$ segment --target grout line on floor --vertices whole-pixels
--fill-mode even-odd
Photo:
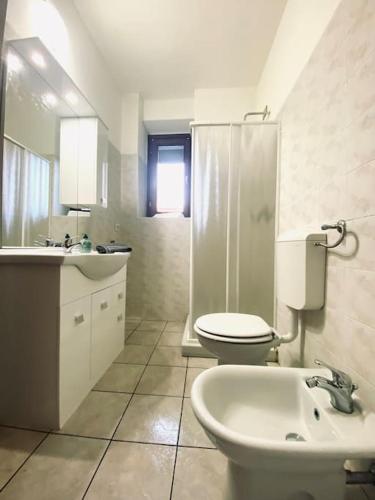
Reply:
[[[0,492],[3,492],[8,485],[18,473],[20,470],[33,455],[47,438],[50,434],[50,432],[48,432],[42,439],[34,448],[24,461],[22,463],[11,476],[6,482],[0,490]]]
[[[185,368],[188,366],[186,365],[175,365],[157,364],[150,364],[148,361],[146,366],[164,367],[169,368]],[[113,364],[124,364],[128,365],[129,364],[133,364],[131,363],[117,362],[113,362]]]
[[[175,458],[173,468],[172,479],[170,491],[170,500],[172,500],[174,481],[176,466],[177,462],[178,448],[181,429],[184,404],[184,398],[183,396],[182,400],[180,416],[179,423],[177,439],[176,443],[177,445],[175,454]],[[186,363],[185,371],[185,375],[183,389],[182,394],[184,397],[186,387],[188,368]]]
[[[136,390],[139,384],[148,365],[147,363],[146,365],[142,365],[144,367],[140,377],[128,402],[122,414],[117,423],[106,448],[94,472],[84,493],[81,500],[84,500],[99,469],[103,461],[112,442],[115,442],[114,437],[130,404],[133,399]],[[156,347],[156,343],[152,351],[151,356],[154,351]],[[160,332],[160,337],[164,329]],[[110,390],[105,392],[111,392]],[[125,342],[124,345],[125,347]]]
[[[106,441],[110,441],[111,438],[108,437],[108,438],[93,436],[84,435],[71,433],[67,432],[57,431],[51,431],[50,434],[53,435],[60,436],[77,437],[87,439],[99,440]]]
[[[35,429],[27,427],[19,426],[15,425],[1,424],[0,427],[15,429],[21,430],[34,432],[46,434],[51,432],[51,430],[47,430]]]

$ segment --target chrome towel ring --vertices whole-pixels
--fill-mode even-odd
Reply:
[[[340,234],[338,240],[334,243],[330,245],[323,243],[317,242],[316,241],[315,246],[321,246],[325,248],[330,249],[334,248],[340,245],[344,239],[346,235],[347,230],[346,229],[346,221],[344,220],[339,220],[336,224],[328,225],[330,224],[325,224],[321,226],[321,230],[336,229]]]

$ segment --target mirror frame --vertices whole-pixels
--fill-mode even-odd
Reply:
[[[4,53],[4,34],[8,0],[0,0],[0,52],[1,56],[0,61],[0,137],[3,137],[4,133],[5,107],[6,72],[6,65]],[[2,247],[2,194],[3,172],[3,139],[0,142],[0,250]]]

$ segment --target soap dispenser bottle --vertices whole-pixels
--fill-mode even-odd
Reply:
[[[81,243],[81,248],[83,253],[90,253],[92,249],[92,243],[87,234],[84,234],[82,239],[80,243]]]

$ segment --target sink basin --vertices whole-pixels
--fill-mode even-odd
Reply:
[[[355,411],[349,415],[338,412],[331,406],[329,395],[325,390],[308,388],[305,381],[310,376],[319,374],[330,378],[330,372],[325,369],[308,369],[229,365],[208,369],[196,378],[192,388],[192,405],[197,418],[212,441],[228,458],[232,465],[232,472],[236,477],[236,484],[242,484],[250,499],[250,491],[256,498],[280,500],[294,494],[293,488],[308,495],[300,498],[323,500],[344,498],[345,476],[343,465],[346,459],[371,458],[375,455],[375,415],[366,410],[364,404],[355,396]]]
[[[87,277],[94,280],[100,280],[117,272],[125,266],[130,255],[130,253],[100,254],[96,252],[92,252],[88,254],[73,253],[64,255],[63,265],[74,265]]]
[[[66,253],[62,248],[10,248],[0,250],[0,264],[28,264],[26,263],[53,265],[69,265],[76,266],[80,272],[90,279],[95,280],[100,280],[116,273],[125,266],[130,256],[130,253],[100,254],[95,251],[85,254],[75,250],[71,253]]]

